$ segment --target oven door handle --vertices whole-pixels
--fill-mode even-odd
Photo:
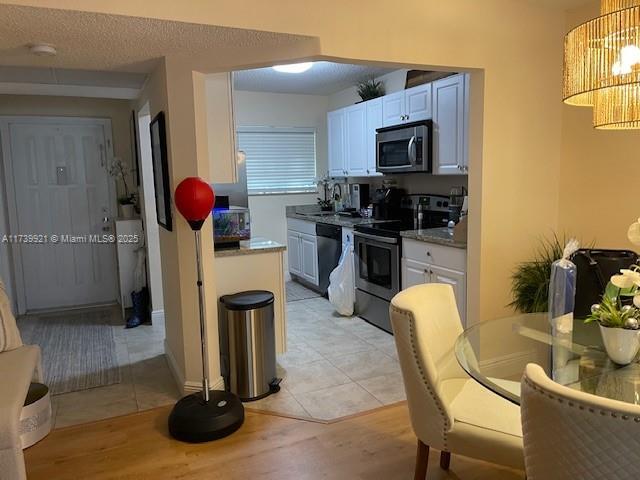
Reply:
[[[361,232],[355,231],[353,236],[359,236],[363,238],[372,240],[377,241],[382,243],[393,244],[397,244],[398,242],[397,238],[382,237]]]

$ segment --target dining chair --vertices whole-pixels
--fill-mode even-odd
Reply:
[[[427,471],[429,447],[441,450],[440,467],[448,470],[452,453],[524,470],[520,413],[518,407],[488,390],[467,375],[457,362],[454,352],[455,341],[463,330],[451,285],[439,284],[425,284],[411,287],[397,294],[391,301],[390,312],[395,341],[406,392],[412,427],[418,439],[418,445],[414,480],[424,480]]]
[[[605,479],[628,480],[640,478],[640,406],[597,396],[563,386],[550,379],[539,365],[529,363],[526,367],[521,383],[521,406],[525,464],[528,480],[563,480],[567,479],[598,480]]]

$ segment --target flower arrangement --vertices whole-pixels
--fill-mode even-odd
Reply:
[[[122,159],[118,157],[114,157],[113,161],[108,168],[109,175],[121,182],[123,186],[124,194],[118,198],[118,203],[121,205],[136,205],[136,197],[135,193],[130,192],[127,179],[132,173],[132,169],[127,167],[122,161]]]
[[[640,265],[633,265],[628,269],[622,269],[620,273],[612,276],[606,288],[600,303],[592,305],[590,315],[585,319],[585,323],[597,322],[600,328],[605,348],[610,358],[618,364],[625,365],[632,362],[640,349]],[[634,245],[640,245],[640,219],[628,228],[628,238]]]

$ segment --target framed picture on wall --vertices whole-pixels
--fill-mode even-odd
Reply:
[[[171,197],[167,153],[165,120],[164,113],[161,111],[155,116],[150,125],[151,147],[152,155],[157,218],[158,224],[167,230],[172,232]]]

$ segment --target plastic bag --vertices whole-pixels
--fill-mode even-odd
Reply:
[[[337,266],[331,273],[329,277],[330,283],[328,289],[328,296],[331,303],[336,309],[339,314],[345,316],[352,316],[354,312],[355,290],[355,285],[353,263],[353,255],[351,242],[347,241]]]
[[[548,305],[550,322],[553,328],[561,333],[567,333],[571,331],[573,326],[573,313],[575,305],[575,296],[577,272],[576,265],[568,259],[579,247],[578,241],[574,239],[570,239],[567,243],[563,252],[563,257],[552,263],[549,290]]]

